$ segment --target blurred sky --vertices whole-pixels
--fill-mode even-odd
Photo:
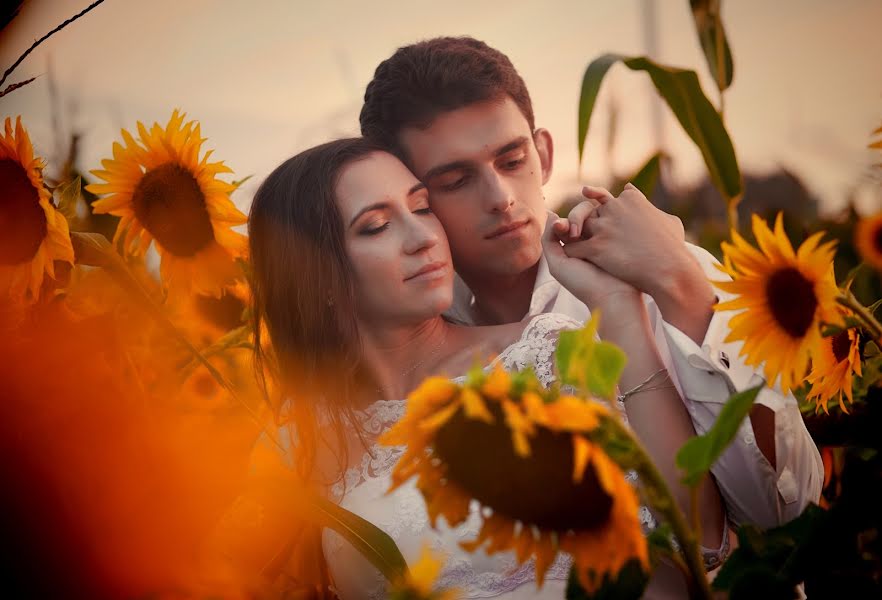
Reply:
[[[31,54],[10,79],[11,83],[39,74],[38,80],[0,100],[0,116],[21,114],[39,152],[51,161],[61,158],[70,130],[82,132],[80,169],[97,168],[123,127],[133,130],[136,120],[165,123],[176,106],[201,121],[208,146],[240,176],[255,174],[235,199],[245,209],[260,180],[280,162],[300,150],[338,136],[356,134],[363,91],[378,63],[403,44],[438,35],[473,35],[509,55],[532,94],[537,125],[550,129],[556,142],[555,172],[546,194],[550,205],[579,190],[576,142],[576,110],[583,71],[590,60],[606,52],[650,54],[659,62],[696,69],[710,98],[717,101],[698,42],[687,0],[476,1],[472,0],[349,1],[217,0],[110,0],[59,33]],[[730,0],[723,3],[723,15],[735,61],[735,81],[726,96],[726,120],[744,171],[763,172],[785,166],[802,177],[830,212],[842,206],[849,189],[870,178],[870,132],[882,124],[882,0],[780,0]],[[606,77],[590,131],[580,181],[602,184],[635,171],[661,143],[674,158],[672,181],[687,186],[704,175],[701,158],[664,107],[661,140],[652,122],[654,96],[648,77],[618,66]],[[89,4],[88,0],[28,0],[12,25],[0,35],[0,64],[4,69],[34,40]],[[610,107],[615,102],[618,118],[612,154],[607,141]]]

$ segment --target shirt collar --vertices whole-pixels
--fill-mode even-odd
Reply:
[[[535,316],[549,311],[561,289],[561,285],[551,275],[544,253],[540,258],[529,309],[527,316]],[[445,315],[454,322],[471,325],[478,325],[482,323],[477,314],[474,295],[458,274],[454,277],[453,303]]]

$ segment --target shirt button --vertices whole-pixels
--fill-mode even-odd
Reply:
[[[755,443],[755,437],[752,433],[749,433],[745,434],[743,439],[746,444],[751,445]]]

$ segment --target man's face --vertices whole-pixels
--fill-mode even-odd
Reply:
[[[405,128],[398,137],[415,174],[429,188],[431,208],[443,225],[448,237],[455,267],[467,280],[489,275],[515,276],[534,266],[541,256],[541,237],[546,218],[546,210],[541,188],[551,174],[552,150],[551,139],[547,131],[539,130],[534,136],[526,119],[512,99],[507,96],[500,100],[477,103],[439,115],[427,129]]]

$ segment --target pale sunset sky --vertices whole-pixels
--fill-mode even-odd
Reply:
[[[362,94],[377,64],[401,45],[439,35],[472,35],[507,53],[531,91],[538,126],[549,128],[556,142],[555,172],[546,194],[550,206],[579,190],[580,181],[602,185],[633,171],[662,144],[674,158],[672,181],[687,186],[704,176],[699,156],[665,107],[661,141],[652,122],[654,95],[647,76],[619,66],[609,73],[600,94],[581,171],[577,167],[576,112],[582,75],[589,61],[606,52],[650,55],[659,62],[697,70],[710,100],[718,102],[699,47],[687,0],[476,1],[371,1],[110,0],[50,39],[21,64],[9,82],[40,76],[33,83],[0,100],[0,117],[21,115],[39,153],[57,165],[71,130],[83,133],[79,169],[96,169],[124,128],[134,130],[136,121],[165,123],[175,107],[201,122],[206,144],[235,171],[236,177],[255,175],[234,199],[245,210],[260,180],[279,163],[300,150],[335,137],[357,134]],[[788,0],[784,1],[730,0],[723,3],[724,19],[735,62],[735,81],[726,96],[726,120],[744,172],[763,172],[783,166],[801,176],[829,212],[842,206],[849,188],[872,181],[871,164],[881,159],[866,148],[872,131],[882,124],[882,0]],[[89,4],[88,0],[29,0],[11,26],[0,35],[0,65],[4,70],[31,42]],[[608,118],[613,101],[617,104],[618,131],[611,156],[607,149]],[[879,195],[863,198],[863,210],[878,210]]]

